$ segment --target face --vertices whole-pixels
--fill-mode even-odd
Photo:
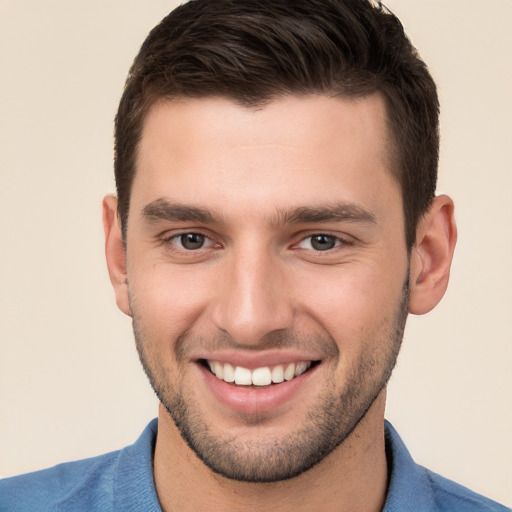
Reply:
[[[250,110],[223,99],[183,100],[156,104],[146,117],[132,192],[126,240],[126,310],[132,317],[140,357],[154,388],[184,440],[207,466],[226,477],[244,481],[276,481],[296,476],[339,448],[381,396],[396,359],[404,329],[408,298],[408,265],[400,191],[389,169],[384,103],[379,96],[350,100],[315,96],[279,99],[258,110]]]

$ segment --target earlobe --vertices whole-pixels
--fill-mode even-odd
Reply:
[[[117,198],[112,195],[107,195],[103,201],[103,223],[105,235],[105,251],[109,275],[116,297],[116,302],[121,311],[131,317],[129,302],[128,285],[126,267],[126,252],[117,211]]]
[[[435,198],[430,208],[418,225],[416,242],[411,252],[410,295],[409,311],[414,314],[425,314],[436,306],[442,298],[447,288],[451,264],[457,236],[456,226],[454,216],[454,203],[448,196],[442,195]]]

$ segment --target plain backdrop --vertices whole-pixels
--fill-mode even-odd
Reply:
[[[100,208],[103,195],[114,190],[112,171],[112,141],[113,119],[128,68],[146,34],[178,2],[155,0],[0,0],[0,475],[6,476],[113,450],[133,442],[157,410],[157,402],[140,367],[133,342],[130,320],[116,309],[104,261]],[[389,0],[388,5],[398,16],[437,80],[442,106],[442,142],[439,191],[451,194],[456,203],[459,237],[449,291],[439,306],[427,316],[410,318],[398,366],[390,384],[387,417],[395,425],[418,462],[495,499],[512,505],[512,64],[512,0],[471,1],[467,0]]]

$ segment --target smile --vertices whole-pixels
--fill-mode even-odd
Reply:
[[[304,361],[295,363],[281,364],[273,366],[266,366],[253,369],[252,370],[241,366],[235,366],[229,363],[222,363],[218,361],[207,360],[206,363],[210,370],[218,379],[228,383],[233,383],[240,386],[268,386],[272,384],[278,384],[286,381],[290,381],[306,372],[314,363],[313,361]]]
[[[232,353],[230,354],[212,354],[204,358],[195,360],[203,382],[210,393],[215,397],[218,404],[234,412],[244,414],[261,414],[278,410],[301,399],[307,398],[307,390],[316,389],[314,384],[312,389],[310,382],[315,382],[315,375],[321,375],[322,359],[306,358],[300,358],[295,354],[287,356],[283,354],[269,353],[251,356]],[[224,410],[219,409],[215,406],[215,411]]]

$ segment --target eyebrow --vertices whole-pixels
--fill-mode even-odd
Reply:
[[[340,202],[333,205],[327,205],[307,207],[299,207],[279,212],[276,224],[295,224],[308,223],[331,222],[356,222],[366,224],[376,224],[376,218],[373,213],[353,203]]]
[[[209,210],[203,208],[171,202],[165,198],[160,198],[145,205],[142,211],[142,215],[145,220],[150,223],[156,223],[160,221],[174,221],[189,222],[187,221],[209,224],[223,224],[221,217],[216,215]]]
[[[304,224],[326,222],[354,222],[366,224],[376,224],[376,218],[373,213],[356,204],[345,202],[340,202],[332,205],[308,206],[292,208],[285,210],[279,210],[275,218],[270,218],[270,224],[276,226],[290,224]],[[165,198],[160,198],[145,205],[142,211],[143,219],[152,224],[160,221],[195,222],[207,224],[226,224],[222,217],[213,211],[199,207],[175,203]]]

